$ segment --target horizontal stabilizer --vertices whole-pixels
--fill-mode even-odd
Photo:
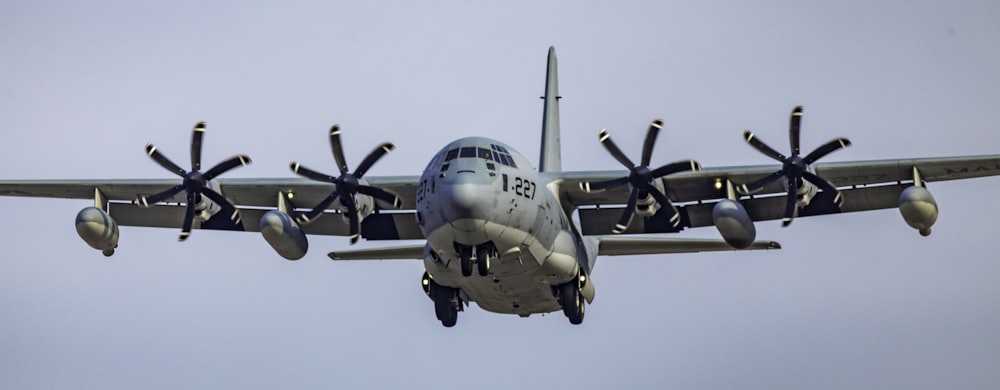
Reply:
[[[406,260],[423,259],[425,244],[400,246],[343,251],[331,252],[328,255],[331,259],[339,261],[344,260]]]
[[[732,247],[722,240],[706,239],[663,238],[643,237],[595,237],[598,242],[598,255],[610,256],[625,255],[688,253],[711,251],[728,251],[739,250]],[[770,249],[781,249],[780,244],[774,241],[755,241],[747,250]]]

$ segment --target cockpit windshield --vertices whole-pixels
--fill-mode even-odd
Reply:
[[[481,158],[490,161],[495,161],[501,164],[517,168],[517,166],[509,152],[504,146],[500,145],[491,144],[490,148],[469,146],[451,149],[446,154],[444,164],[457,158]]]

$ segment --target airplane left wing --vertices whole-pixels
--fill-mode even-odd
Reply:
[[[798,211],[798,217],[893,208],[898,207],[900,194],[907,188],[914,185],[914,172],[918,172],[923,183],[1000,175],[1000,155],[959,157],[902,159],[825,163],[814,164],[816,175],[826,179],[842,193],[843,205],[839,208],[833,205],[833,195],[820,190],[813,198],[809,205]],[[753,182],[775,172],[781,165],[710,168],[673,174],[660,179],[667,197],[678,205],[681,221],[677,227],[670,223],[669,216],[659,213],[643,218],[635,217],[625,234],[677,232],[685,228],[714,225],[712,214],[716,202],[727,198],[727,182],[737,186]],[[629,194],[629,187],[625,185],[603,191],[586,191],[588,183],[607,181],[629,175],[627,171],[578,172],[549,173],[550,187],[554,189],[567,210],[579,207],[581,227],[585,235],[598,235],[611,234],[621,215]],[[780,180],[768,185],[753,195],[740,197],[740,201],[753,221],[782,219],[785,207],[785,190]]]
[[[16,180],[0,181],[0,196],[38,197],[93,200],[99,196],[109,214],[122,226],[180,228],[185,208],[178,205],[185,202],[183,191],[154,207],[144,208],[134,202],[139,195],[156,193],[180,184],[178,179],[116,179],[112,180]],[[333,189],[333,185],[296,178],[277,178],[273,179],[219,179],[216,183],[219,191],[240,210],[242,220],[240,225],[210,220],[202,224],[201,229],[260,231],[260,218],[266,211],[278,209],[279,193],[285,194],[293,209],[311,207],[323,200]],[[362,224],[362,234],[368,240],[419,239],[423,238],[413,216],[418,176],[397,176],[393,177],[365,177],[369,183],[397,195],[403,205],[397,210],[378,202],[380,210],[366,218]],[[348,224],[334,212],[326,212],[337,216],[319,219],[302,227],[306,234],[349,236]]]

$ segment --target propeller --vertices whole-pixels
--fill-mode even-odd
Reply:
[[[297,222],[304,224],[310,223],[323,213],[333,202],[339,199],[341,205],[345,207],[349,224],[351,244],[356,243],[360,236],[360,226],[359,215],[355,201],[355,194],[364,194],[391,204],[396,208],[401,207],[401,200],[395,195],[377,187],[362,184],[361,179],[373,164],[394,148],[392,143],[384,143],[378,146],[364,158],[355,171],[351,172],[346,162],[340,138],[341,131],[338,125],[334,124],[329,135],[332,150],[340,175],[336,177],[318,172],[307,168],[294,161],[290,163],[291,170],[299,175],[312,180],[334,184],[337,188],[310,211],[300,215],[296,218]]]
[[[786,179],[787,195],[786,207],[783,219],[783,226],[788,227],[798,212],[796,194],[803,180],[808,181],[824,191],[835,194],[833,201],[839,208],[842,204],[841,193],[828,181],[809,171],[809,165],[830,153],[851,145],[851,141],[846,138],[837,138],[827,142],[803,157],[800,156],[800,127],[803,110],[802,106],[796,106],[791,113],[789,135],[791,155],[787,157],[772,148],[756,137],[754,133],[746,129],[743,136],[749,144],[762,153],[782,163],[782,168],[771,174],[751,183],[742,185],[739,189],[742,194],[751,194],[782,178]]]
[[[165,191],[152,195],[142,195],[138,197],[137,202],[141,207],[149,207],[157,203],[165,201],[182,191],[186,194],[186,209],[179,241],[184,241],[190,236],[195,213],[195,208],[203,196],[207,197],[221,207],[223,212],[227,213],[234,223],[239,223],[240,219],[238,210],[223,196],[208,186],[209,182],[224,173],[234,168],[250,164],[252,159],[245,155],[236,155],[216,165],[205,172],[201,172],[201,163],[202,145],[205,129],[205,122],[199,122],[193,129],[191,145],[191,171],[186,171],[166,157],[152,144],[147,144],[145,149],[148,156],[165,169],[183,178],[182,183]]]
[[[662,127],[663,123],[662,119],[657,119],[650,123],[643,146],[640,164],[638,166],[622,152],[612,140],[606,130],[601,130],[599,137],[601,143],[612,156],[629,170],[629,174],[623,177],[599,182],[591,182],[581,183],[581,187],[588,192],[595,190],[605,190],[629,184],[631,188],[627,205],[613,231],[615,234],[624,232],[628,227],[633,216],[638,199],[649,194],[662,206],[669,207],[672,211],[670,221],[675,228],[680,224],[680,215],[678,210],[664,193],[659,190],[654,184],[654,180],[674,173],[691,170],[700,170],[700,164],[693,160],[683,160],[661,166],[655,169],[650,169],[649,165],[657,136]]]

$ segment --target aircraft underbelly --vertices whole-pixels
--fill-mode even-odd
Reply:
[[[441,226],[428,234],[428,241],[438,254],[438,259],[425,259],[425,266],[436,282],[443,285],[460,288],[467,300],[475,302],[486,311],[526,316],[535,313],[545,313],[562,310],[551,291],[551,284],[571,276],[556,274],[546,266],[544,260],[552,253],[546,246],[536,240],[533,235],[525,231],[489,221],[478,221],[476,231],[464,231],[448,225]],[[473,243],[491,242],[496,246],[498,255],[490,261],[489,275],[481,276],[476,273],[467,277],[461,275],[460,262],[453,248],[454,242]]]

